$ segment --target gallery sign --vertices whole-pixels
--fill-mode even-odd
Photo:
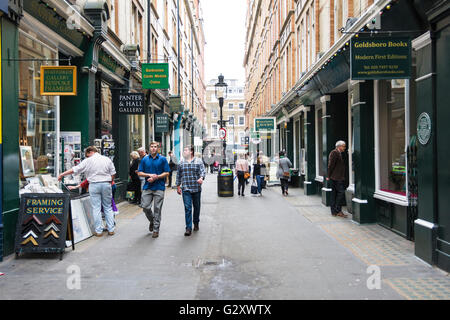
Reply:
[[[155,128],[155,132],[158,133],[164,133],[169,131],[169,118],[167,114],[155,114],[155,122],[154,120]]]
[[[77,66],[41,66],[40,72],[41,70],[40,95],[43,96],[77,96]]]
[[[146,64],[142,64],[142,89],[169,89],[169,63],[148,63]]]
[[[410,39],[405,37],[399,38],[387,37],[385,38],[352,38],[351,43],[351,80],[358,80],[394,79],[403,79],[410,78],[411,74],[411,43]]]
[[[145,93],[115,93],[113,96],[113,109],[120,114],[145,114]]]

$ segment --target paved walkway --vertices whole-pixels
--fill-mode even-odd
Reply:
[[[329,209],[323,206],[319,197],[303,195],[303,189],[290,189],[289,197],[282,197],[280,187],[270,187],[263,191],[263,197],[251,197],[248,189],[245,197],[217,198],[216,176],[208,174],[202,195],[201,229],[190,237],[184,237],[184,212],[181,198],[173,189],[166,192],[159,239],[152,239],[148,229],[148,222],[140,208],[124,203],[120,204],[116,236],[92,237],[76,245],[76,251],[67,248],[63,260],[59,262],[59,256],[47,255],[29,255],[16,260],[13,255],[6,257],[0,268],[0,300],[19,299],[258,299],[450,299],[450,278],[448,274],[417,259],[414,255],[414,244],[377,224],[360,226],[348,219],[333,217],[329,214]],[[79,287],[74,287],[74,275],[79,277]]]

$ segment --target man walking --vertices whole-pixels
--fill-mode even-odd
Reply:
[[[101,209],[103,205],[103,208],[105,215],[106,224],[109,235],[114,235],[115,231],[114,214],[112,208],[112,189],[111,185],[116,173],[114,165],[110,158],[100,155],[96,147],[90,146],[85,151],[86,159],[76,166],[59,175],[58,180],[61,181],[64,176],[72,174],[78,175],[84,173],[89,184],[89,192],[94,219],[95,229],[95,236],[100,237],[102,236],[103,229]]]
[[[185,209],[185,217],[186,227],[185,236],[190,236],[192,232],[192,221],[194,224],[194,231],[199,231],[201,195],[201,185],[205,179],[206,173],[203,162],[200,158],[194,157],[194,146],[188,146],[184,148],[183,155],[183,160],[179,162],[176,182],[178,195],[182,195]],[[194,211],[192,220],[192,206]]]
[[[169,165],[166,158],[158,153],[159,143],[157,142],[152,142],[150,146],[150,154],[144,157],[141,161],[138,171],[138,175],[146,179],[143,189],[141,204],[146,216],[150,223],[148,231],[153,232],[152,237],[156,239],[159,235],[159,233],[161,218],[161,212],[164,199],[165,185],[165,181],[170,171]],[[154,202],[154,210],[152,210],[152,205]]]
[[[332,191],[331,196],[331,213],[333,216],[346,217],[348,216],[342,212],[341,204],[345,196],[345,174],[346,170],[345,166],[345,162],[342,155],[346,148],[346,145],[344,141],[338,141],[336,144],[336,148],[329,155],[327,180],[331,182],[331,187]]]

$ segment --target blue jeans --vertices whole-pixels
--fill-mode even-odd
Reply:
[[[93,212],[94,224],[96,233],[103,233],[102,212],[101,214],[102,205],[105,215],[105,219],[107,228],[109,232],[113,232],[115,228],[114,223],[114,214],[112,208],[112,190],[110,182],[103,182],[99,183],[89,183],[89,191]]]
[[[201,192],[192,193],[188,191],[183,191],[182,193],[185,210],[186,229],[192,230],[192,206],[194,209],[193,220],[194,224],[198,224],[201,220],[199,218],[200,214]]]
[[[262,183],[264,180],[264,176],[262,175],[256,175],[256,179],[258,191],[259,194],[261,194],[262,190]]]

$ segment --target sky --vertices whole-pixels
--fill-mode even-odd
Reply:
[[[224,75],[225,79],[238,79],[243,83],[245,76],[245,72],[243,67],[245,40],[245,21],[247,6],[245,0],[204,0],[200,2],[203,9],[204,23],[204,28],[206,41],[205,50],[205,80],[207,84],[212,79],[217,79],[220,74]]]

